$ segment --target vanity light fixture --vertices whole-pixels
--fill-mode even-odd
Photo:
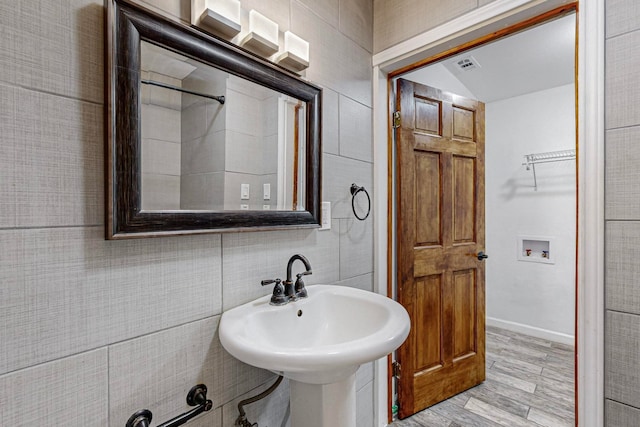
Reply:
[[[241,30],[241,5],[239,0],[191,0],[192,20],[192,24],[214,33],[227,39],[235,37]]]
[[[305,40],[289,31],[284,32],[284,48],[282,53],[277,56],[275,62],[288,69],[299,72],[309,67],[309,43]]]
[[[279,48],[278,41],[279,32],[277,23],[269,19],[252,8],[249,12],[249,26],[248,33],[242,39],[239,44],[244,47],[264,57],[268,57],[277,52]]]

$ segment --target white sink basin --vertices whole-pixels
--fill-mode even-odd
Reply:
[[[219,337],[224,348],[234,357],[248,364],[273,371],[295,381],[310,384],[327,384],[339,382],[354,374],[359,365],[381,358],[398,348],[408,336],[410,325],[409,315],[399,303],[381,295],[353,288],[331,285],[313,285],[307,287],[309,297],[281,306],[269,305],[270,295],[266,296],[223,313],[219,327]]]

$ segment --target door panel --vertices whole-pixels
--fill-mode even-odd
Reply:
[[[453,355],[454,361],[461,358],[477,352],[476,343],[476,324],[475,320],[476,304],[475,298],[476,292],[476,282],[475,275],[476,271],[472,269],[454,271],[453,276],[454,299],[453,297],[454,311],[453,326],[454,347],[454,351]]]
[[[416,130],[431,134],[441,136],[441,130],[440,120],[441,116],[441,104],[438,100],[416,97],[415,104],[415,108],[416,112],[415,117],[415,126]]]
[[[442,275],[430,275],[416,280],[416,318],[421,320],[415,323],[419,329],[416,334],[416,337],[424,337],[416,342],[417,349],[416,353],[416,366],[422,370],[426,370],[441,366],[443,361],[441,344],[439,339],[441,331],[440,317],[436,317],[430,322],[425,321],[434,313],[441,310],[441,300],[443,280]]]
[[[454,105],[453,108],[453,138],[470,142],[474,141],[475,133],[475,112],[472,110],[466,109],[462,107]]]
[[[440,188],[440,153],[416,152],[416,174],[419,179],[423,179],[424,184],[416,192],[416,240],[420,246],[426,246],[441,245],[441,218],[440,213],[441,209]]]
[[[410,312],[411,330],[409,338],[398,351],[397,359],[401,366],[398,390],[400,404],[399,417],[403,418],[484,381],[485,358],[484,343],[484,265],[475,255],[484,248],[484,105],[476,101],[465,99],[422,85],[400,79],[398,84],[396,108],[400,111],[401,125],[396,131],[397,175],[397,269],[398,301]]]
[[[475,208],[475,202],[476,198],[475,191],[475,159],[461,156],[453,156],[453,185],[452,192],[454,200],[453,203],[453,244],[475,242],[475,221],[476,217]]]

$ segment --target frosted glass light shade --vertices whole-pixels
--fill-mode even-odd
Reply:
[[[254,52],[264,56],[270,56],[278,51],[278,24],[253,9],[249,13],[249,25],[248,34],[245,35],[240,42],[240,45]]]
[[[225,38],[230,39],[237,35],[241,29],[241,5],[239,0],[192,0],[192,21],[195,19],[192,23],[204,29],[209,30]]]
[[[282,53],[277,57],[275,62],[284,67],[296,71],[301,71],[305,69],[309,66],[309,43],[305,40],[289,31],[284,32],[284,48]]]

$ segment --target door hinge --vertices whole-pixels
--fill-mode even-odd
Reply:
[[[401,366],[399,362],[395,361],[392,364],[392,375],[397,378],[400,378],[401,372]]]
[[[401,120],[400,111],[395,111],[393,114],[393,128],[399,128],[401,124]]]

